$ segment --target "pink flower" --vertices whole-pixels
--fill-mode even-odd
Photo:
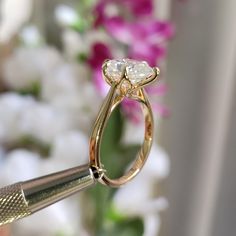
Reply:
[[[155,66],[165,56],[166,52],[165,42],[169,39],[174,35],[174,27],[170,22],[166,21],[159,21],[153,18],[152,14],[153,8],[153,1],[151,0],[100,0],[95,8],[95,15],[96,17],[95,26],[102,26],[106,29],[107,33],[111,35],[115,39],[120,42],[128,46],[128,57],[133,59],[142,60],[146,60],[151,66]],[[116,14],[110,15],[106,10],[109,5],[110,4],[118,9],[122,9]],[[129,19],[125,19],[125,17],[120,17],[125,15],[124,13],[126,8],[130,9]]]
[[[147,87],[146,90],[149,93],[147,94],[154,95],[163,96],[167,93],[168,89],[167,85],[163,82],[159,82],[158,84],[155,84]]]
[[[146,90],[150,98],[152,109],[153,107],[154,112],[162,117],[167,117],[171,114],[169,110],[165,105],[161,104],[158,98],[165,95],[167,91],[167,85],[163,82],[158,84],[152,85],[147,87]],[[122,108],[124,113],[131,121],[135,123],[139,123],[142,119],[142,113],[139,104],[136,102],[131,100],[125,99],[123,103],[122,104]]]
[[[105,21],[109,18],[106,13],[109,9],[108,10],[109,5],[117,6],[117,9],[120,14],[124,12],[125,11],[127,11],[127,15],[128,15],[133,18],[145,17],[149,17],[152,15],[153,11],[153,1],[151,0],[100,0],[96,6],[94,12],[94,13],[96,17],[95,25],[98,26],[98,25],[102,25],[104,21]]]
[[[168,90],[167,84],[162,81],[158,83],[147,87],[146,90],[148,94],[151,98],[151,104],[154,111],[162,117],[169,117],[170,113],[170,112],[169,108],[165,105],[162,104],[159,100],[159,98],[165,96]]]
[[[96,6],[94,11],[95,17],[95,27],[102,26],[111,37],[122,44],[127,48],[127,58],[147,61],[150,66],[157,66],[166,54],[166,41],[173,37],[174,33],[174,27],[169,21],[159,21],[153,18],[153,0],[100,0]],[[103,60],[112,57],[109,48],[103,44],[99,43],[95,45],[89,62],[93,69],[93,80],[100,93],[105,96],[107,92],[108,88],[102,78],[100,70]],[[166,86],[162,84],[158,85],[153,85],[147,88],[147,92],[153,97],[153,109],[162,116],[169,116],[169,110],[157,101],[156,97],[164,95],[166,91]],[[125,100],[122,104],[122,108],[125,114],[134,122],[139,122],[141,118],[138,104],[129,100]]]
[[[118,1],[128,8],[133,15],[137,17],[144,16],[150,16],[153,12],[153,1],[151,0],[120,0],[122,1]]]
[[[137,124],[138,122],[139,124],[142,118],[142,112],[138,103],[134,101],[129,99],[125,99],[122,103],[122,109],[124,113],[132,122]]]
[[[92,79],[95,87],[100,94],[105,97],[108,92],[109,87],[102,77],[102,73],[101,68],[104,61],[106,59],[112,58],[111,52],[108,46],[100,42],[96,42],[92,47],[91,55],[88,59],[87,63],[91,66],[92,72]],[[164,96],[167,91],[167,86],[163,82],[159,84],[151,85],[146,88],[147,92],[151,97],[152,105],[154,111],[161,116],[165,117],[169,116],[169,109],[158,101],[157,97]],[[137,123],[141,122],[142,116],[140,110],[139,104],[131,100],[125,99],[122,105],[122,109],[125,114],[132,122]]]
[[[108,46],[101,42],[97,42],[92,45],[91,54],[88,60],[88,64],[93,68],[97,68],[101,69],[101,66],[105,59],[111,59],[112,57],[111,52]]]
[[[136,40],[139,39],[144,39],[148,42],[151,43],[160,43],[171,38],[174,34],[174,28],[172,24],[170,22],[166,21],[159,21],[152,19],[147,19],[139,20],[131,22],[126,21],[121,17],[118,16],[114,17],[106,18],[106,19],[103,23],[103,25],[108,32],[109,33],[117,40],[121,42],[126,44],[130,44]]]
[[[92,70],[92,76],[93,82],[99,93],[103,96],[105,96],[107,93],[109,89],[109,87],[104,81],[102,77],[102,73],[101,68],[103,63],[105,59],[111,59],[112,57],[111,52],[108,46],[103,43],[99,42],[96,42],[92,47],[91,54],[88,59],[88,61],[87,61],[90,66]]]
[[[124,44],[128,45],[128,57],[139,60],[145,60],[152,66],[159,64],[159,60],[165,56],[166,52],[164,42],[172,37],[174,33],[174,28],[172,23],[153,20],[138,21],[132,22],[128,22],[124,20],[120,17],[111,17],[113,18],[106,19],[103,24],[108,33],[114,38]]]

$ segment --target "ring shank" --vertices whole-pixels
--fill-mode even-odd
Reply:
[[[140,103],[144,117],[145,125],[144,140],[135,160],[132,165],[130,169],[122,176],[115,179],[111,179],[104,173],[101,177],[99,181],[103,184],[113,187],[118,187],[124,184],[134,178],[140,171],[145,163],[150,151],[152,145],[153,137],[153,129],[154,131],[153,122],[153,116],[150,104],[144,90],[141,88],[134,94],[130,94],[129,98],[136,101]],[[90,141],[90,165],[103,169],[103,166],[100,159],[100,150],[102,135],[110,116],[115,108],[121,103],[125,96],[118,95],[116,85],[113,85],[110,90],[104,103],[100,111],[97,119],[94,126]]]

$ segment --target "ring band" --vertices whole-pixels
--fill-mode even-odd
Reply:
[[[159,74],[159,68],[150,68],[146,62],[140,62],[128,59],[124,59],[122,60],[109,60],[104,62],[103,67],[103,76],[107,83],[111,85],[110,90],[103,104],[99,113],[92,132],[90,140],[89,152],[90,154],[90,165],[98,168],[99,169],[104,169],[100,159],[100,150],[102,135],[111,114],[114,110],[123,100],[126,97],[140,103],[143,112],[145,124],[144,141],[130,169],[122,176],[115,179],[111,179],[103,172],[99,180],[102,184],[114,187],[118,187],[126,183],[135,177],[140,171],[144,165],[148,157],[152,145],[154,129],[154,126],[152,110],[147,95],[142,87],[154,81]]]

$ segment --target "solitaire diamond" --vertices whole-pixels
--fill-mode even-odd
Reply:
[[[127,77],[128,77],[132,84],[136,84],[141,82],[146,79],[152,76],[154,73],[153,69],[145,62],[141,62],[132,60],[128,60],[126,68]]]
[[[119,82],[117,81],[119,81],[123,78],[125,70],[125,66],[126,66],[124,61],[122,60],[109,60],[106,65],[107,65],[106,70],[106,74],[111,80]]]
[[[126,77],[130,82],[133,85],[137,85],[141,84],[151,77],[155,75],[154,69],[150,67],[146,62],[142,61],[138,61],[130,59],[124,59],[122,60],[109,60],[105,65],[105,74],[108,79],[111,83],[114,82],[120,82],[125,76],[126,74]]]

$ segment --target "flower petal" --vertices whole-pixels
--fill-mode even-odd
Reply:
[[[111,36],[115,38],[116,40],[126,44],[131,44],[133,41],[133,33],[134,33],[132,29],[133,29],[132,25],[131,25],[123,20],[121,17],[113,17],[105,20],[104,23],[105,28]]]
[[[136,17],[147,16],[151,16],[149,15],[153,13],[153,8],[154,8],[152,0],[123,0],[124,6],[125,4]]]

